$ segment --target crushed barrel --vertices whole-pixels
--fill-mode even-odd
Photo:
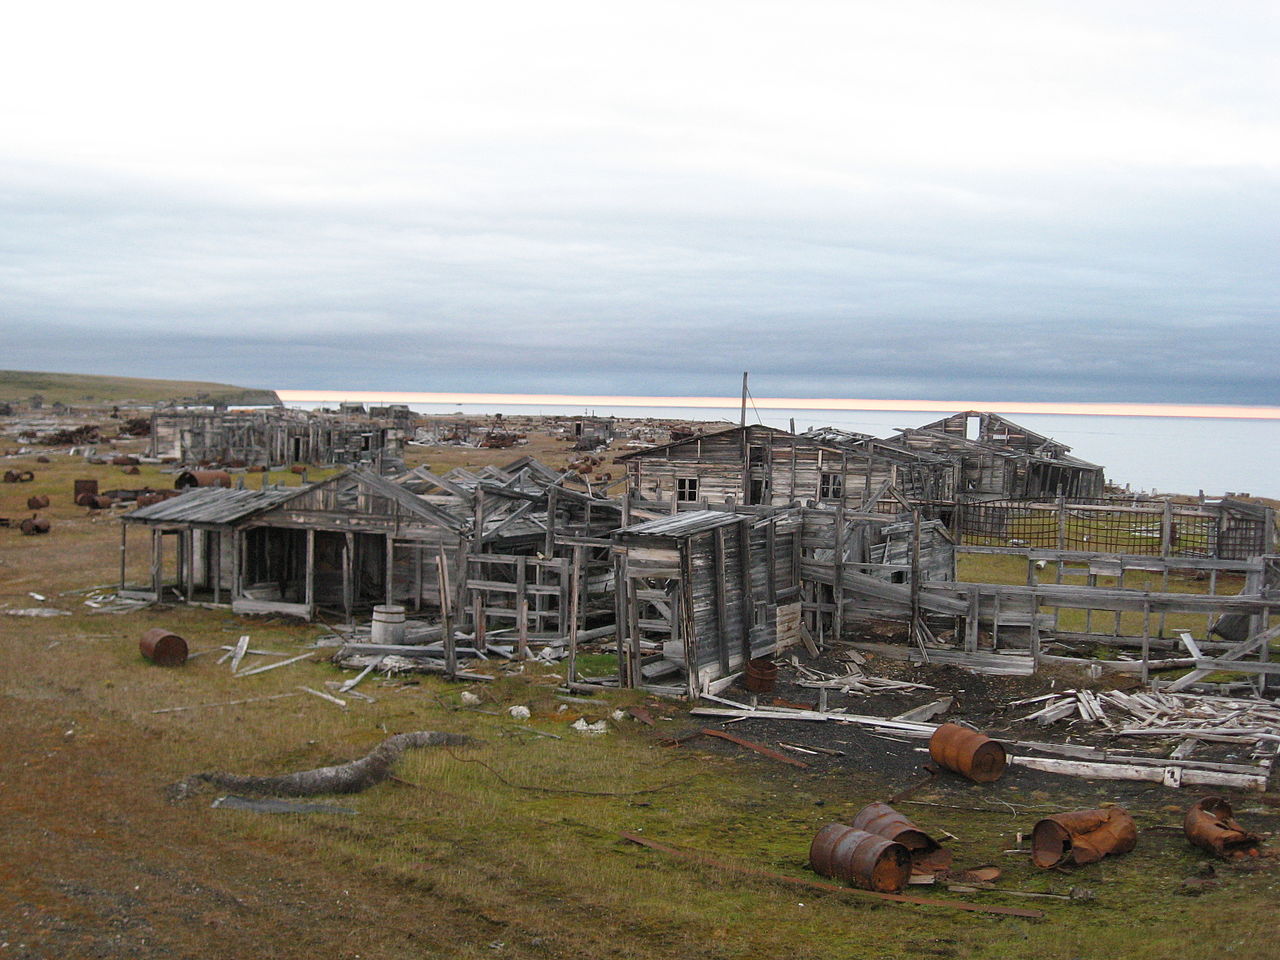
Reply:
[[[1184,831],[1189,841],[1195,846],[1219,858],[1230,859],[1259,856],[1262,839],[1259,835],[1249,832],[1234,819],[1232,806],[1224,799],[1215,795],[1203,798],[1190,807],[1184,819]]]
[[[80,503],[80,497],[86,494],[96,496],[99,492],[98,479],[75,479],[73,486],[73,498],[77,504],[84,505]]]
[[[1000,778],[1004,771],[1007,760],[1005,750],[1001,744],[972,729],[949,723],[938,726],[930,740],[929,749],[932,759],[943,767],[978,783],[992,782]]]
[[[860,810],[850,824],[852,828],[876,835],[903,845],[910,852],[913,874],[924,874],[940,872],[949,868],[952,862],[952,854],[907,818],[883,802],[873,802]]]
[[[897,892],[905,886],[911,874],[911,856],[906,846],[887,839],[840,823],[829,823],[818,832],[811,843],[809,858],[811,868],[821,875],[843,880],[860,888],[883,892]]]
[[[1106,856],[1126,853],[1134,849],[1137,841],[1137,829],[1132,817],[1121,807],[1112,807],[1056,814],[1041,820],[1034,827],[1032,837],[1032,859],[1037,867],[1049,868],[1070,862],[1081,865],[1097,862]]]
[[[161,666],[180,666],[186,661],[188,654],[187,642],[182,638],[163,628],[157,627],[145,632],[139,642],[140,651],[144,657]]]
[[[35,510],[44,509],[50,506],[50,498],[46,495],[33,496],[28,498],[27,503],[28,509]]]

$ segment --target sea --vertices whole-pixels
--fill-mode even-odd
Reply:
[[[1009,414],[1016,423],[1071,446],[1073,455],[1105,467],[1108,480],[1138,493],[1174,493],[1215,497],[1230,493],[1280,499],[1280,420],[1057,414]],[[505,404],[453,404],[409,403],[410,408],[422,414],[593,416],[605,417],[740,421],[739,406],[714,407]],[[794,423],[796,431],[828,426],[885,437],[901,428],[920,426],[948,415],[949,411],[892,411],[756,409],[748,405],[747,421],[787,429]],[[295,401],[287,405],[308,410],[320,406],[317,402]],[[361,399],[355,391],[348,399]],[[986,409],[1000,413],[998,405]]]

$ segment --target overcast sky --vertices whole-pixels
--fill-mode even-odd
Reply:
[[[0,367],[197,378],[271,387],[732,395],[745,368],[758,395],[1277,403],[1280,188],[1280,8],[1275,3],[791,2],[247,3],[169,3],[29,3],[5,12],[0,63]]]

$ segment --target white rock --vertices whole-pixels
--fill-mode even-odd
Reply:
[[[607,723],[604,719],[593,724],[588,722],[583,718],[579,718],[572,726],[573,729],[583,733],[592,734],[602,734],[607,732]]]
[[[469,691],[462,691],[460,698],[462,704],[468,706],[473,706],[478,705],[481,701],[479,697]]]
[[[623,720],[626,716],[625,712],[621,709],[615,709],[611,715],[613,720],[619,722]]]
[[[509,708],[508,712],[513,719],[521,720],[525,720],[529,719],[531,715],[530,711],[526,706],[520,705],[516,705]]]

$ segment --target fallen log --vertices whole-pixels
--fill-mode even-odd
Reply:
[[[299,797],[360,792],[381,782],[389,776],[391,769],[406,749],[431,746],[456,746],[472,743],[471,737],[437,731],[421,731],[394,735],[385,739],[366,756],[345,764],[324,767],[271,777],[247,776],[223,772],[204,772],[191,775],[168,787],[170,801],[177,802],[185,799],[207,783],[227,790],[258,795]]]

